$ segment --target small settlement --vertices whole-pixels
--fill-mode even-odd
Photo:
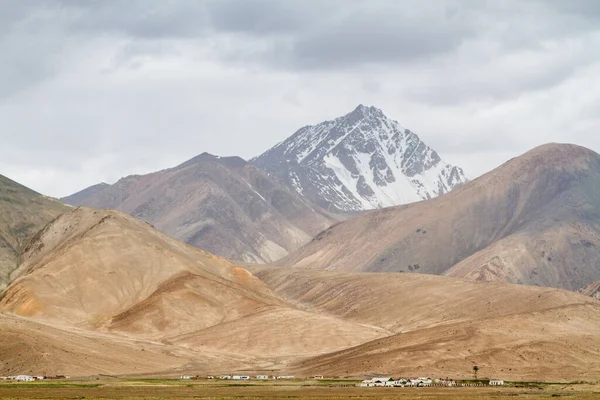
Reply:
[[[482,386],[486,383],[458,383],[454,380],[438,378],[440,379],[432,379],[428,377],[412,378],[401,378],[395,379],[391,377],[376,377],[368,380],[364,380],[357,386],[364,387],[419,387],[442,386],[450,387],[459,386]],[[494,386],[500,386],[504,385],[504,380],[490,380],[487,385]]]
[[[361,382],[358,386],[363,387],[424,387],[433,385],[433,380],[430,378],[401,378],[395,379],[391,377],[376,377],[369,380],[365,380]],[[444,381],[445,386],[454,386],[456,382],[452,381]]]
[[[399,378],[395,379],[386,375],[385,377],[374,377],[361,382],[356,386],[363,387],[429,387],[434,386],[438,387],[475,386],[502,386],[506,383],[502,380],[476,381],[458,381],[447,378],[437,378],[433,379],[429,377],[409,378]],[[180,379],[210,379],[233,380],[293,380],[297,377],[289,375],[272,376],[266,375],[257,375],[254,377],[247,375],[223,375],[219,376],[210,376],[203,378],[199,376],[181,376]],[[314,380],[321,380],[326,379],[321,375],[316,375],[311,378]]]
[[[205,379],[211,379],[232,380],[250,380],[254,378],[248,375],[223,375],[219,376],[209,376]],[[254,379],[258,380],[268,380],[272,379],[281,380],[292,380],[297,378],[291,375],[285,376],[278,376],[260,375],[256,375]],[[201,379],[200,377],[182,376],[181,375],[180,379]]]
[[[7,381],[28,382],[44,380],[46,378],[43,376],[38,376],[22,375],[19,375],[15,376],[0,376],[0,380]]]
[[[419,387],[444,386],[448,387],[461,386],[502,386],[506,383],[502,380],[489,380],[489,382],[484,382],[480,381],[476,383],[468,382],[457,382],[451,379],[445,379],[441,378],[433,379],[428,377],[410,378],[395,378],[387,377],[375,377],[361,382],[356,386],[363,387]],[[210,376],[203,378],[199,376],[183,375],[178,378],[183,380],[210,379],[235,380],[249,380],[253,379],[260,380],[293,380],[297,377],[290,375],[271,376],[267,375],[257,375],[254,377],[247,375],[234,375]],[[30,382],[51,379],[65,379],[70,377],[65,376],[47,377],[41,376],[18,375],[14,376],[0,376],[0,381]],[[311,378],[319,381],[325,378],[322,375],[317,375]]]

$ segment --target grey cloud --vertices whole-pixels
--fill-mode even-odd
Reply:
[[[293,63],[298,66],[303,66],[315,68],[331,68],[346,67],[358,64],[369,64],[402,62],[421,59],[430,56],[442,54],[456,48],[469,33],[467,29],[456,26],[449,27],[431,26],[425,26],[415,23],[387,21],[373,21],[369,19],[356,18],[345,22],[336,27],[332,27],[299,39],[292,47]]]
[[[61,53],[66,43],[59,39],[61,33],[51,22],[48,17],[50,10],[44,7],[43,3],[36,7],[30,2],[7,2],[0,3],[0,53],[4,55],[0,61],[0,101],[35,84],[43,81],[54,75],[56,69],[60,61]]]
[[[548,4],[557,10],[562,13],[564,12],[575,15],[583,17],[584,19],[588,19],[597,20],[600,16],[600,4],[595,0],[574,0],[570,1],[556,0],[548,0]]]
[[[261,63],[266,66],[295,70],[310,69],[333,70],[364,65],[406,64],[427,62],[475,42],[485,40],[505,53],[527,49],[542,50],[545,42],[560,40],[598,29],[600,22],[597,2],[584,0],[546,2],[539,0],[494,2],[490,1],[454,0],[433,3],[395,0],[351,1],[334,1],[324,2],[310,1],[228,0],[212,2],[208,9],[210,28],[216,33],[236,33],[244,35],[250,41],[260,38],[268,43],[252,54],[242,50],[246,43],[240,38],[238,49],[227,49],[222,53],[226,60]]]
[[[355,1],[310,2],[278,2],[262,0],[249,2],[237,1],[217,2],[220,6],[208,9],[212,17],[212,29],[246,34],[251,39],[271,40],[271,46],[263,46],[262,53],[254,54],[254,61],[258,60],[268,66],[292,70],[313,69],[329,70],[365,64],[392,63],[402,63],[442,54],[455,48],[465,39],[476,34],[468,14],[461,12],[454,2],[441,3],[434,6],[405,1],[383,1],[379,0],[367,2]],[[228,58],[237,58],[228,52]]]
[[[218,0],[210,2],[207,11],[212,29],[219,31],[235,32],[256,35],[291,34],[307,29],[314,23],[323,17],[328,8],[323,1],[315,7],[306,6],[308,2],[295,0],[282,1],[268,0]]]
[[[65,20],[65,34],[93,35],[111,33],[136,41],[175,39],[195,41],[198,46],[211,46],[214,57],[223,61],[251,64],[294,71],[306,69],[327,71],[364,65],[421,63],[443,56],[472,41],[485,39],[506,51],[539,45],[544,39],[555,39],[581,29],[594,29],[594,24],[584,23],[598,13],[593,1],[545,2],[541,0],[492,2],[465,0],[450,0],[436,3],[392,0],[355,1],[330,0],[326,2],[314,0],[206,0],[202,1],[184,0],[163,1],[159,0],[93,1],[56,0],[43,2]]]
[[[3,143],[0,147],[0,173],[20,170],[42,192],[64,195],[100,180],[113,180],[128,173],[145,172],[170,166],[203,151],[252,157],[302,126],[341,115],[360,103],[374,104],[415,132],[422,132],[433,148],[461,157],[488,163],[483,167],[463,165],[470,172],[494,167],[490,153],[513,154],[545,140],[539,129],[569,142],[569,126],[577,127],[577,141],[598,124],[593,111],[598,99],[580,99],[598,92],[596,73],[581,81],[581,69],[597,67],[600,56],[593,50],[599,47],[600,7],[596,1],[507,0],[503,1],[459,0],[424,2],[393,0],[89,0],[0,0],[0,52],[5,55],[0,62],[0,116],[3,122]],[[552,109],[560,123],[543,122]],[[566,112],[568,107],[589,107],[585,113]],[[590,137],[586,144],[600,148],[600,141]],[[533,133],[527,141],[521,139],[521,130]],[[54,171],[54,178],[45,178],[44,171]]]
[[[224,50],[222,55],[226,61],[237,51],[249,61],[259,61],[264,65],[294,70],[298,68],[317,68],[329,69],[361,64],[366,60],[372,63],[403,62],[449,51],[475,32],[468,19],[452,1],[450,6],[419,6],[411,1],[335,1],[215,0],[198,1],[182,0],[168,2],[155,0],[103,1],[84,2],[68,0],[45,1],[46,6],[64,21],[64,33],[70,35],[90,35],[111,33],[135,40],[183,39],[192,40],[214,40],[220,35],[237,34],[237,44]],[[265,43],[254,55],[243,50],[250,41],[259,39]]]
[[[592,58],[600,59],[594,53],[588,53],[589,57],[582,55],[578,57],[545,57],[541,53],[538,57],[542,60],[547,59],[547,63],[538,63],[532,66],[527,64],[506,66],[493,64],[479,67],[478,71],[454,69],[444,70],[443,68],[437,69],[438,75],[423,82],[408,85],[407,94],[411,95],[413,100],[437,106],[447,106],[460,104],[466,102],[498,102],[517,97],[521,94],[527,92],[531,93],[550,89],[561,84],[574,74],[579,66],[587,62],[593,62]],[[431,74],[435,74],[434,70],[430,70]]]
[[[67,28],[71,31],[82,34],[110,33],[139,38],[159,39],[164,38],[185,38],[196,37],[205,33],[207,26],[206,2],[189,0],[162,1],[158,0],[127,0],[123,1],[115,0],[91,1],[56,0],[62,10],[69,14],[70,20]]]

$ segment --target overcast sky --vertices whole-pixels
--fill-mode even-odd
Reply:
[[[360,103],[375,106],[416,133],[450,163],[461,165],[472,178],[535,146],[551,141],[577,143],[600,152],[600,0],[467,0],[463,1],[337,0],[55,0],[0,0],[0,173],[45,194],[60,197],[101,181],[112,183],[123,176],[168,168],[205,151],[219,155],[256,156],[302,127],[346,114]]]

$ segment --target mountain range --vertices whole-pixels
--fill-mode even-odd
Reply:
[[[238,157],[220,157],[205,153],[172,168],[145,175],[129,176],[112,185],[98,184],[63,200],[78,207],[68,206],[0,176],[0,251],[3,285],[0,290],[0,374],[69,375],[124,374],[161,376],[239,374],[358,377],[380,375],[472,377],[473,365],[479,365],[481,377],[521,380],[573,381],[600,379],[600,154],[575,145],[549,144],[532,150],[469,182],[460,169],[445,163],[415,136],[374,108],[360,106],[345,117],[304,129],[250,163]],[[332,168],[334,156],[344,167]],[[402,188],[391,198],[391,187]]]
[[[444,163],[436,152],[420,140],[418,136],[387,117],[378,108],[359,105],[354,111],[337,119],[301,129],[289,138],[250,162],[237,157],[221,157],[204,153],[173,168],[145,175],[134,175],[123,178],[112,186],[102,182],[60,200],[70,205],[119,210],[154,224],[161,231],[192,245],[230,259],[258,263],[273,262],[302,246],[322,230],[357,212],[431,198],[450,191],[467,180],[461,168]]]
[[[159,375],[249,373],[344,376],[362,376],[376,373],[471,377],[473,361],[479,364],[482,376],[501,376],[507,379],[549,379],[557,381],[600,377],[600,302],[575,292],[491,282],[470,282],[459,279],[419,274],[359,274],[253,265],[251,271],[166,236],[145,222],[118,212],[78,208],[56,218],[33,238],[23,253],[19,276],[0,297],[0,372],[81,376],[97,374],[148,374]]]

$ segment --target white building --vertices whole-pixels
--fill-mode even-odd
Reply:
[[[185,376],[180,376],[180,379],[187,380],[193,379],[192,378],[192,376],[184,375]]]
[[[297,378],[294,376],[277,376],[276,379],[289,379],[289,380]]]
[[[384,383],[389,381],[393,381],[393,378],[389,377],[376,377],[371,379],[371,381],[375,383]]]
[[[250,380],[250,377],[249,376],[239,375],[235,375],[231,378],[234,380]]]
[[[435,378],[434,383],[439,384],[441,384],[449,387],[456,386],[456,382],[454,380],[446,379],[436,379]]]
[[[431,386],[432,384],[432,379],[431,379],[427,377],[422,377],[417,379],[417,386]]]
[[[377,377],[369,380],[365,380],[361,382],[358,386],[363,387],[376,387],[393,386],[394,380],[390,377]]]
[[[231,377],[230,375],[224,375],[226,376],[221,376],[220,379],[228,380],[232,378]]]
[[[390,377],[378,377],[363,381],[357,386],[362,387],[425,387],[432,386],[433,382],[432,378],[424,377],[413,379],[409,379],[399,378],[396,380],[394,380]],[[435,381],[439,383],[439,379]]]
[[[269,379],[269,375],[257,375],[256,378],[258,380],[267,380]]]
[[[34,377],[33,376],[23,375],[19,375],[14,377],[14,380],[19,381],[27,382],[34,381]]]
[[[504,381],[502,380],[490,380],[489,383],[489,385],[494,386],[499,386],[504,385]]]

